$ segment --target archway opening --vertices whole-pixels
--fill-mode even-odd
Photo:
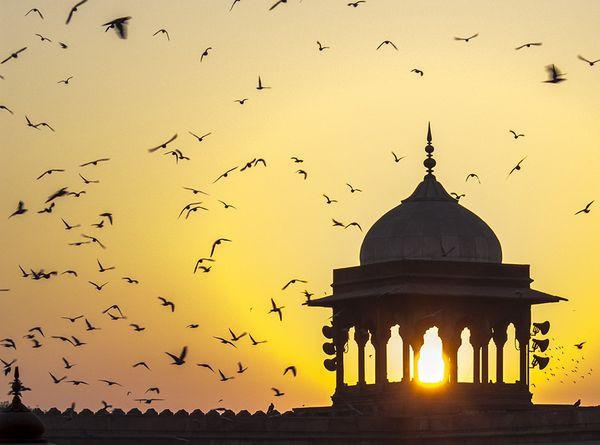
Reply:
[[[428,384],[439,383],[444,380],[445,370],[443,355],[442,341],[439,336],[437,327],[432,327],[425,332],[424,339],[424,343],[421,349],[418,362],[419,382]]]
[[[473,362],[474,352],[470,340],[471,334],[469,328],[464,328],[461,333],[461,345],[458,350],[458,363],[457,374],[458,382],[473,382]]]

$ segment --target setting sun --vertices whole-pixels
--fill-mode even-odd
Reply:
[[[431,328],[425,333],[424,340],[424,344],[421,349],[418,363],[419,377],[419,381],[422,383],[439,383],[443,380],[444,374],[444,363],[442,353],[442,343],[437,334],[437,328]]]

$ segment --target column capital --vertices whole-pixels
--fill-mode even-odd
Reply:
[[[369,334],[368,330],[369,329],[356,327],[354,335],[354,339],[358,345],[364,347],[369,339]]]

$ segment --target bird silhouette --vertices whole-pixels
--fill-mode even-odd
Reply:
[[[586,341],[585,341],[578,343],[573,346],[580,350],[584,348],[583,347],[586,343]]]
[[[379,50],[382,46],[386,45],[390,45],[391,46],[397,51],[398,51],[398,49],[394,43],[392,41],[388,40],[384,40],[384,41],[380,43],[376,49]]]
[[[194,273],[198,272],[197,271],[201,266],[203,262],[213,262],[216,260],[209,258],[201,258],[197,260],[197,261],[194,268]]]
[[[84,175],[79,174],[80,177],[86,185],[94,183],[98,183],[101,181],[97,180],[89,180],[83,176]]]
[[[549,78],[543,82],[548,83],[559,83],[566,80],[564,77],[565,74],[560,72],[558,68],[553,64],[551,65],[546,66],[546,70],[548,74]]]
[[[151,370],[149,366],[148,366],[146,362],[142,361],[141,361],[132,365],[133,368],[142,367],[146,368],[147,370]]]
[[[62,360],[64,364],[64,368],[68,370],[69,369],[70,369],[77,365],[75,364],[70,363],[67,359],[63,357]]]
[[[592,66],[594,66],[594,64],[600,61],[600,59],[593,60],[589,60],[580,55],[576,56],[581,60],[584,61],[589,64],[590,68]]]
[[[209,196],[209,194],[201,190],[188,187],[183,187],[183,189],[191,191],[194,194],[203,194]]]
[[[469,173],[466,178],[465,181],[467,183],[470,178],[474,178],[477,179],[478,183],[482,184],[481,183],[480,179],[478,175],[474,173]]]
[[[66,24],[68,25],[72,19],[74,14],[78,11],[78,7],[82,5],[88,1],[89,0],[81,0],[72,7],[70,11],[66,20]]]
[[[258,84],[256,88],[258,90],[269,89],[272,87],[264,86],[263,87],[262,81],[260,76],[258,76]]]
[[[328,195],[324,194],[322,195],[326,200],[326,204],[330,204],[338,202],[337,200],[333,199],[331,199]]]
[[[91,165],[96,166],[101,162],[106,162],[110,160],[110,158],[101,158],[91,161],[90,161],[80,165],[80,167],[83,167]]]
[[[184,346],[181,352],[178,356],[168,352],[164,353],[169,356],[172,360],[172,365],[182,366],[185,362],[185,358],[187,354],[187,350],[188,350],[187,346]]]
[[[253,346],[258,346],[259,344],[263,344],[267,342],[268,341],[264,340],[259,341],[255,340],[253,336],[250,334],[248,334]]]
[[[307,281],[301,279],[297,279],[296,278],[289,280],[282,288],[282,290],[286,290],[290,285],[298,283],[307,283]]]
[[[141,326],[138,324],[134,323],[130,323],[129,326],[132,327],[135,332],[141,332],[145,330],[146,328]]]
[[[349,188],[351,193],[360,192],[362,192],[362,190],[357,188],[354,188],[351,184],[347,183],[346,184]]]
[[[5,63],[11,59],[16,59],[20,53],[28,49],[26,48],[28,47],[24,47],[12,53],[7,57],[0,62],[0,64],[4,64]]]
[[[85,320],[86,326],[86,331],[89,331],[100,330],[100,328],[98,328],[92,325],[90,321],[86,318]]]
[[[178,135],[176,134],[175,133],[172,137],[165,142],[155,147],[148,149],[148,152],[152,153],[160,149],[164,149],[172,142],[176,139]]]
[[[213,181],[213,183],[215,183],[221,179],[223,178],[227,178],[229,174],[237,169],[238,169],[237,165],[236,167],[231,168],[226,171]]]
[[[198,142],[202,142],[206,137],[212,134],[211,132],[205,134],[201,136],[199,136],[194,133],[190,131],[189,132],[190,134],[196,138]]]
[[[70,77],[65,78],[67,79],[61,80],[57,82],[58,84],[63,83],[66,85],[68,85],[70,81],[73,77],[74,76],[68,76]]]
[[[244,99],[240,99],[233,101],[239,103],[240,105],[244,105],[245,103],[248,99],[249,98],[242,98]]]
[[[78,315],[80,316],[72,317],[64,316],[60,318],[70,321],[72,323],[73,323],[79,319],[83,318],[83,315]]]
[[[221,200],[218,201],[222,204],[223,204],[224,208],[226,209],[230,208],[235,209],[237,208],[233,205],[227,203]]]
[[[286,394],[282,392],[277,388],[273,387],[270,389],[274,392],[274,396],[276,397],[280,397]]]
[[[354,222],[352,222],[344,226],[345,230],[346,229],[350,227],[357,227],[362,233],[362,227],[358,224],[360,223]]]
[[[401,160],[405,158],[404,156],[400,157],[398,157],[392,150],[391,153],[393,156],[395,164],[396,163],[400,162]]]
[[[168,41],[170,41],[170,36],[167,30],[163,29],[159,29],[152,35],[154,36],[158,35],[160,33],[166,36]]]
[[[158,296],[160,297],[157,298],[161,301],[161,305],[165,307],[169,307],[171,308],[171,312],[174,312],[175,310],[175,305],[173,302],[169,301],[163,297]]]
[[[48,207],[44,208],[36,213],[40,214],[47,213],[52,213],[53,209],[55,205],[55,204],[53,201]]]
[[[575,215],[582,213],[586,214],[591,212],[590,208],[591,206],[594,202],[594,200],[593,200],[587,204],[584,208],[576,212]]]
[[[479,34],[477,33],[469,37],[454,37],[454,40],[459,41],[463,41],[468,42],[472,39],[478,36]]]
[[[522,169],[521,164],[527,157],[523,157],[525,158],[522,158],[512,170],[508,173],[507,178],[514,172],[516,171],[520,171]]]
[[[230,13],[234,7],[237,3],[241,1],[242,0],[233,0],[233,2],[229,10]]]
[[[237,365],[238,366],[237,373],[240,374],[244,373],[248,368],[249,367],[244,367],[241,362],[238,362]]]
[[[275,302],[273,298],[270,299],[271,303],[271,308],[268,313],[277,313],[279,317],[280,321],[283,321],[282,309],[285,307],[283,306],[278,307]]]
[[[38,33],[34,34],[39,37],[41,42],[48,41],[48,42],[52,42],[52,40]]]
[[[213,257],[216,247],[220,245],[224,242],[233,242],[229,239],[225,238],[220,238],[213,242],[210,255],[211,259]]]
[[[210,47],[208,47],[202,52],[201,57],[201,63],[203,59],[209,55],[209,51],[210,51],[214,48]]]
[[[4,105],[0,105],[0,109],[3,109],[7,111],[11,114],[14,114],[14,112],[10,109]]]
[[[29,210],[25,208],[25,205],[23,201],[19,201],[17,205],[17,209],[7,218],[10,218],[14,216],[21,215],[27,212]]]
[[[515,50],[519,50],[523,48],[529,48],[533,46],[540,46],[543,44],[540,42],[529,42],[531,43],[526,43],[519,46],[515,48]]]
[[[231,336],[231,341],[235,342],[247,335],[247,333],[246,332],[240,333],[242,334],[236,335],[229,327],[229,332]]]
[[[40,10],[36,8],[32,8],[24,15],[27,16],[32,12],[38,14],[38,15],[41,19],[45,19],[44,18]]]
[[[130,277],[122,277],[123,280],[127,281],[127,283],[132,284],[139,284],[139,281]]]
[[[295,163],[303,163],[304,161],[304,160],[294,156],[293,155],[290,159]]]
[[[296,173],[303,176],[304,178],[304,180],[306,180],[308,175],[306,171],[301,169],[300,169],[296,171]]]
[[[513,134],[514,139],[518,139],[520,137],[526,136],[523,134],[518,134],[514,131],[513,130],[509,130],[509,132]]]
[[[113,386],[118,386],[122,387],[123,385],[115,381],[104,379],[100,379],[97,381],[104,383],[108,386],[110,387]]]
[[[99,267],[99,272],[102,273],[107,271],[114,270],[115,268],[115,266],[108,267],[104,267],[98,259],[97,258],[98,269]]]
[[[60,378],[55,377],[50,371],[49,374],[51,377],[54,384],[59,384],[59,383],[67,378],[67,376],[64,376]]]
[[[456,200],[457,201],[461,201],[459,200],[467,195],[464,194],[460,194],[460,195],[454,192],[451,192],[451,194]]]
[[[220,381],[222,382],[226,382],[226,381],[234,379],[234,377],[233,376],[227,377],[220,369],[218,370],[220,377]]]
[[[343,223],[332,218],[333,226],[336,227],[334,226],[344,227],[345,229],[345,225]]]
[[[80,235],[85,238],[90,240],[93,243],[98,244],[101,248],[106,249],[106,246],[100,242],[100,240],[95,237],[84,234]]]
[[[269,9],[270,12],[272,10],[281,4],[283,4],[287,3],[287,0],[277,0]]]
[[[366,0],[359,0],[357,1],[348,3],[347,6],[356,8],[362,3],[366,3]]]
[[[222,337],[214,336],[213,338],[217,339],[220,343],[227,345],[234,346],[232,347],[237,348],[237,346],[231,341]]]
[[[119,38],[123,39],[127,39],[128,21],[133,17],[129,16],[125,17],[121,17],[108,22],[102,25],[106,27],[105,32],[111,29],[114,29]]]
[[[108,283],[108,282],[103,283],[102,285],[98,285],[97,283],[90,281],[87,282],[92,285],[97,291],[101,291]]]
[[[329,46],[324,46],[321,44],[322,43],[318,41],[316,42],[318,46],[318,50],[321,52],[327,49],[331,49],[330,48]]]
[[[297,376],[297,370],[296,366],[291,365],[291,366],[286,367],[283,373],[283,375],[286,375],[290,371],[294,378],[295,377]]]

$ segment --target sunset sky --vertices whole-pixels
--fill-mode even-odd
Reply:
[[[331,292],[332,269],[357,265],[363,235],[378,218],[410,194],[422,178],[426,127],[431,121],[438,179],[450,191],[467,194],[460,202],[485,220],[500,238],[506,263],[530,264],[534,288],[568,298],[569,302],[533,308],[533,320],[551,320],[552,346],[565,345],[565,359],[581,361],[574,378],[550,379],[532,370],[534,402],[600,404],[600,272],[600,202],[593,203],[590,214],[573,215],[590,201],[600,199],[600,62],[592,67],[577,58],[600,59],[600,1],[424,1],[370,0],[353,9],[346,0],[291,0],[269,12],[273,0],[240,0],[230,13],[230,0],[90,0],[80,7],[69,26],[64,22],[75,1],[37,0],[3,0],[0,4],[0,58],[26,45],[29,49],[0,66],[0,103],[15,113],[0,109],[1,157],[0,286],[11,291],[0,293],[0,336],[17,340],[17,351],[0,347],[0,359],[18,359],[25,384],[33,389],[25,402],[44,408],[71,405],[99,410],[101,399],[128,410],[149,386],[162,388],[157,409],[264,409],[273,400],[272,386],[286,393],[275,401],[278,409],[329,404],[335,376],[324,370],[321,329],[331,314],[327,310],[302,306],[305,288],[321,297]],[[20,278],[19,264],[26,269],[77,270],[79,278],[64,275],[38,281]],[[228,336],[228,327],[269,341],[254,348],[246,336],[235,348],[217,343],[213,336]],[[217,247],[212,272],[192,274],[196,259],[209,256],[212,242],[221,236],[233,241]],[[177,133],[179,137],[168,148],[178,148],[191,160],[175,163],[173,157],[147,151]],[[120,16],[131,16],[128,40],[119,39],[113,30],[105,33],[102,24]],[[52,214],[37,214],[49,195],[62,187],[87,193],[58,199]],[[258,157],[268,163],[212,183],[222,172]],[[172,367],[164,351],[178,353],[184,344],[189,346],[188,363]],[[559,84],[544,83],[548,64],[556,64],[568,80]],[[47,372],[89,382],[90,386],[53,385]],[[46,331],[40,349],[32,349],[26,330],[39,325]],[[506,376],[517,377],[517,356],[509,339]],[[236,378],[223,384],[209,371],[194,364],[205,362]],[[49,338],[53,335],[74,335],[89,344],[79,348]],[[112,321],[101,311],[118,303],[129,319]],[[178,219],[181,208],[197,200],[209,209]],[[107,245],[69,246],[83,234],[94,235]],[[87,333],[82,319],[72,324],[60,317],[83,315],[102,330]],[[332,227],[331,219],[359,222],[364,231]],[[283,323],[270,313],[270,297],[285,307]],[[114,214],[114,224],[94,229],[104,211]],[[25,114],[35,123],[47,121],[55,130],[27,128]],[[176,302],[175,314],[159,304],[158,295]],[[30,212],[7,219],[22,199]],[[281,375],[288,364],[298,366],[298,378]],[[395,337],[388,346],[390,356],[402,355]],[[108,388],[97,379],[113,379],[126,386]],[[132,369],[133,362],[145,360],[153,370]],[[526,155],[522,170],[506,178],[509,171]],[[111,158],[98,166],[78,167],[97,158]],[[66,232],[60,218],[83,227]],[[99,274],[96,260],[117,269]],[[211,196],[193,195],[182,187],[200,188]],[[280,290],[293,277],[309,281]],[[69,371],[63,369],[61,356],[78,365]],[[514,50],[526,42],[543,42],[542,46]],[[98,293],[87,281],[110,284]],[[235,374],[238,360],[249,368],[243,375]],[[471,171],[479,175],[482,184],[464,179]],[[145,332],[133,332],[129,322],[146,326]],[[388,45],[375,50],[383,40],[393,40],[399,51]],[[35,179],[52,167],[65,171]],[[211,135],[199,143],[188,132]],[[126,284],[124,275],[139,279],[140,285]],[[270,89],[256,90],[258,75]],[[323,192],[340,202],[326,206]],[[78,175],[101,182],[86,186]],[[480,34],[467,43],[453,38]],[[346,182],[364,191],[352,195]],[[154,33],[164,27],[172,40]],[[26,12],[35,6],[45,19]],[[526,135],[514,140],[509,128]],[[391,151],[406,158],[395,164]],[[301,165],[291,162],[292,155],[305,159]],[[295,171],[300,167],[309,174],[306,180]],[[356,380],[356,369],[349,370],[348,381]],[[581,352],[572,345],[587,340]],[[318,51],[317,40],[331,49]],[[236,206],[225,210],[219,199]],[[68,85],[56,83],[73,75]],[[52,40],[42,42],[36,32]],[[213,49],[200,61],[206,47]]]

